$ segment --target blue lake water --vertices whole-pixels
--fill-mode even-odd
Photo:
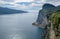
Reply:
[[[0,39],[40,39],[41,37],[40,38],[42,30],[41,28],[38,28],[32,25],[32,23],[36,21],[38,13],[25,13],[21,14],[12,14],[4,15],[0,15]]]

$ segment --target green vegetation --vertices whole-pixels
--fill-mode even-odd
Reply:
[[[60,12],[55,12],[53,13],[52,13],[49,19],[50,19],[51,23],[51,29],[53,29],[55,33],[55,39],[60,39]]]

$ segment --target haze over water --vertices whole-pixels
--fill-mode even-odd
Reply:
[[[40,29],[32,25],[32,23],[36,21],[38,13],[25,13],[21,14],[10,14],[4,15],[0,15],[0,39],[40,39],[40,37],[42,29],[40,27]]]

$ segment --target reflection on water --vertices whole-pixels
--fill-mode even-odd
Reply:
[[[37,13],[25,13],[21,14],[16,14],[4,15],[0,15],[0,39],[40,39],[40,35],[42,30],[41,31],[41,27],[40,29],[36,27],[31,25],[33,21],[34,22],[35,21],[37,17]]]

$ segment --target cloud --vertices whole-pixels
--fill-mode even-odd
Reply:
[[[15,4],[26,5],[27,6],[31,4],[31,2],[18,2]]]
[[[33,0],[15,0],[15,2],[31,2],[35,0]]]
[[[27,10],[31,10],[35,11],[40,10],[45,3],[49,3],[57,6],[58,5],[60,5],[60,0],[0,0],[0,6],[7,7],[15,9]]]
[[[40,3],[45,3],[47,1],[45,0],[35,0],[35,2]]]
[[[56,2],[60,1],[60,0],[46,0],[46,2],[52,2],[52,1]]]
[[[16,4],[10,4],[12,5],[8,7],[8,6],[6,7],[10,8],[20,10],[24,10],[29,9],[28,6]]]
[[[31,2],[35,0],[2,0],[0,1],[11,2]]]
[[[3,1],[4,1],[4,3],[8,2],[9,3],[14,4],[18,3],[16,4],[27,5],[36,6],[40,6],[44,4],[45,3],[50,3],[55,5],[59,5],[60,4],[60,0],[0,0],[0,2]]]
[[[48,3],[58,6],[56,5],[60,5],[60,0],[46,0],[46,3]]]
[[[14,2],[14,0],[2,0],[0,1],[10,2]]]
[[[43,4],[48,3],[58,6],[56,5],[60,5],[60,0],[35,0],[36,3],[39,3],[43,5]]]
[[[27,9],[28,7],[28,6],[16,4],[13,6],[21,9]]]
[[[37,7],[38,6],[42,6],[42,4],[33,3],[31,4],[30,5],[30,6]]]

